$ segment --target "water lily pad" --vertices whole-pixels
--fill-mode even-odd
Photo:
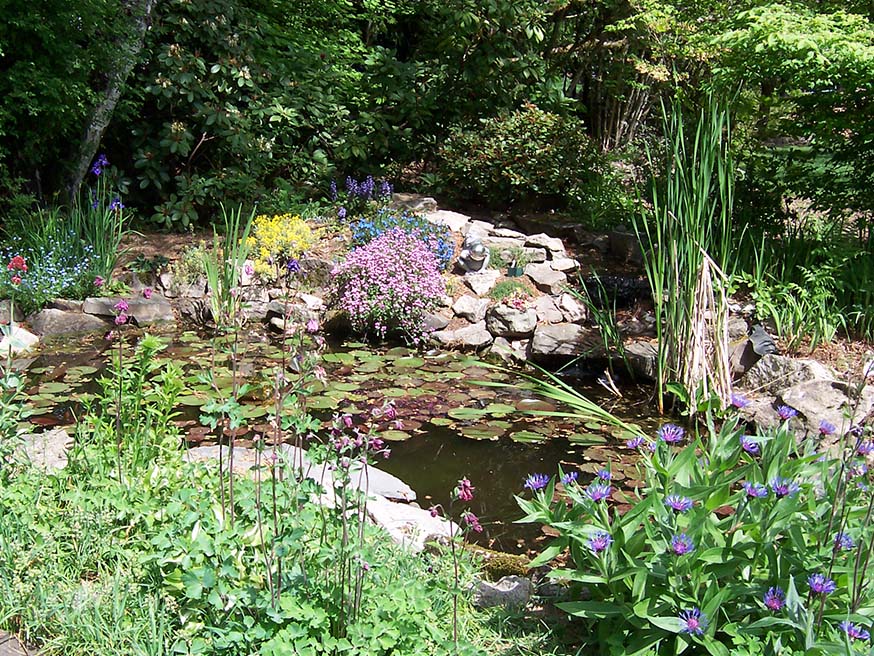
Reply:
[[[398,441],[404,441],[409,439],[413,436],[410,433],[405,431],[392,429],[384,431],[379,434],[381,438],[387,441],[397,442]]]
[[[523,430],[513,432],[509,435],[514,442],[525,443],[542,443],[546,441],[546,438],[543,434],[531,431]]]
[[[522,412],[534,411],[547,412],[552,412],[556,410],[556,407],[552,404],[540,399],[522,399],[515,404],[515,409]]]
[[[604,436],[590,433],[573,433],[566,438],[573,444],[582,445],[604,444],[607,440]]]
[[[480,440],[487,440],[496,441],[507,431],[503,428],[494,426],[484,425],[486,426],[463,426],[458,429],[462,436],[469,439]]]
[[[403,347],[394,347],[385,352],[387,356],[401,357],[405,357],[411,355],[410,349]]]
[[[348,353],[339,352],[337,353],[327,353],[322,356],[322,359],[326,362],[350,365],[355,363],[355,357]]]
[[[382,395],[392,398],[399,398],[407,396],[408,390],[400,388],[390,388],[381,390]]]
[[[447,412],[448,417],[459,420],[473,420],[482,418],[486,413],[483,409],[463,407],[464,408],[455,408]]]
[[[326,396],[313,396],[308,399],[307,404],[310,409],[321,410],[334,409],[339,406],[339,402],[337,399]]]
[[[515,407],[504,403],[490,403],[484,410],[485,413],[495,416],[503,416],[515,412]]]
[[[421,358],[417,357],[401,357],[396,360],[392,363],[394,367],[401,368],[417,368],[422,366],[425,364],[425,360]]]
[[[67,374],[71,376],[71,374],[80,376],[91,375],[98,372],[98,368],[93,366],[84,365],[80,365],[68,369]]]
[[[185,395],[177,398],[177,402],[178,404],[190,407],[199,407],[205,404],[209,400],[205,397],[196,396],[192,395]]]
[[[428,422],[437,426],[452,426],[455,422],[445,417],[434,417]]]
[[[349,382],[330,382],[330,388],[335,390],[346,391],[355,391],[359,390],[361,386],[357,384]]]
[[[70,390],[70,384],[59,382],[46,382],[39,385],[39,390],[41,393],[52,394],[58,394]]]

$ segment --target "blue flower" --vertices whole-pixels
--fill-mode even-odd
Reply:
[[[797,416],[797,410],[789,406],[782,405],[777,408],[777,412],[781,419],[785,421]]]
[[[686,512],[692,508],[694,504],[693,500],[687,497],[676,495],[671,495],[665,498],[664,503],[667,507],[677,512],[682,513]]]
[[[596,472],[596,476],[603,481],[609,481],[612,479],[612,475],[610,471],[605,468],[602,468]]]
[[[748,497],[757,498],[762,498],[768,496],[768,491],[764,484],[745,481],[741,484]]]
[[[338,198],[338,191],[336,181],[332,180],[329,189],[330,197],[332,201],[336,201]]]
[[[603,531],[597,531],[588,541],[588,545],[591,551],[597,554],[606,550],[613,541],[612,537],[607,533]]]
[[[673,536],[671,543],[671,548],[675,555],[682,556],[694,550],[694,544],[691,538],[683,532],[681,534]]]
[[[793,496],[800,491],[800,487],[798,483],[793,480],[780,477],[776,477],[770,482],[770,486],[775,495],[780,498],[789,496]]]
[[[706,616],[697,608],[692,609],[681,612],[679,618],[683,624],[680,630],[683,633],[687,633],[693,635],[702,635],[706,630],[708,623]]]
[[[742,409],[748,407],[751,403],[749,399],[743,395],[739,394],[731,394],[731,405],[738,409]]]
[[[94,162],[91,168],[91,172],[96,176],[100,176],[102,172],[103,168],[107,167],[109,163],[105,153],[100,153]]]
[[[576,482],[578,478],[579,473],[575,471],[563,475],[561,478],[561,482],[565,485],[569,485]]]
[[[821,420],[819,426],[819,432],[821,436],[828,436],[832,435],[836,432],[837,428],[835,425],[825,420]]]
[[[824,575],[819,573],[809,575],[808,582],[812,593],[827,595],[836,591],[837,587],[834,581]]]
[[[592,483],[585,491],[586,496],[590,498],[593,502],[598,502],[609,498],[612,489],[609,484],[597,483]]]
[[[677,425],[669,423],[662,426],[657,432],[658,437],[663,441],[667,443],[676,443],[682,440],[685,434],[685,430],[681,427]]]
[[[843,532],[839,532],[835,534],[834,543],[836,549],[846,551],[854,549],[856,546],[851,536]]]
[[[770,610],[776,612],[781,610],[785,604],[785,594],[780,587],[771,587],[763,597],[763,601],[766,607]]]
[[[846,620],[839,623],[839,628],[845,632],[847,636],[855,640],[860,640],[867,641],[870,637],[870,632],[867,630],[852,623]]]
[[[758,443],[754,438],[750,436],[742,435],[740,438],[740,444],[743,450],[753,455],[758,455],[760,452],[760,447]]]
[[[549,475],[537,473],[528,476],[524,484],[524,487],[532,491],[537,491],[545,488],[549,483],[550,479]]]

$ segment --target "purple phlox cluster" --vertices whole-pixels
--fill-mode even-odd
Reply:
[[[122,299],[113,306],[113,310],[117,312],[126,312],[129,310],[129,306],[127,302]]]
[[[751,402],[748,398],[741,394],[733,393],[731,396],[731,405],[737,409],[741,409],[745,408],[749,406]]]
[[[605,500],[610,496],[612,489],[610,485],[605,483],[592,483],[589,487],[585,489],[585,495],[594,502]]]
[[[338,306],[347,313],[354,330],[363,333],[370,333],[381,339],[391,330],[397,329],[413,343],[421,342],[429,332],[425,319],[427,313],[435,310],[445,293],[445,282],[440,273],[438,259],[425,243],[400,229],[394,229],[385,232],[367,244],[352,250],[343,263],[334,268],[333,274],[337,287]]]
[[[593,553],[598,554],[606,550],[612,544],[613,540],[609,533],[602,531],[598,531],[589,538],[588,543],[588,547]]]
[[[91,168],[91,173],[96,176],[101,176],[103,169],[109,166],[109,162],[104,152],[98,155]]]
[[[550,478],[548,475],[540,473],[534,473],[536,474],[531,474],[525,479],[524,487],[532,491],[537,491],[545,488],[549,484]]]
[[[869,440],[867,441],[863,441],[859,443],[856,449],[858,455],[867,456],[874,453],[874,442]]]
[[[607,468],[602,468],[596,472],[596,475],[600,480],[609,482],[613,478],[611,473]]]
[[[579,473],[575,471],[573,472],[569,472],[565,474],[561,477],[561,482],[566,486],[577,482]]]
[[[836,433],[837,427],[833,424],[825,420],[821,420],[819,426],[819,432],[821,436],[830,436]]]
[[[796,481],[780,477],[775,477],[770,483],[770,488],[778,498],[793,496],[800,491],[800,486]]]
[[[318,320],[314,318],[310,318],[307,322],[305,328],[308,333],[313,334],[317,333],[320,327]]]
[[[749,454],[756,455],[760,454],[760,446],[754,437],[745,435],[740,436],[740,444],[743,450]]]
[[[458,481],[458,484],[455,490],[455,495],[459,500],[467,502],[473,500],[475,488],[471,484],[468,478],[464,477]]]
[[[743,481],[742,486],[748,497],[757,498],[762,498],[768,496],[768,490],[765,484],[747,481]]]
[[[839,628],[846,633],[847,636],[854,640],[868,641],[870,637],[870,632],[862,627],[858,626],[847,620],[846,620],[839,623]]]
[[[299,261],[291,257],[286,264],[286,268],[288,273],[290,274],[299,272],[301,269]]]
[[[658,437],[663,441],[667,443],[678,443],[685,437],[685,429],[675,424],[668,423],[662,426],[657,432]]]
[[[770,587],[763,597],[763,601],[766,607],[770,610],[776,612],[781,610],[785,604],[785,594],[780,587]]]
[[[706,616],[697,608],[693,608],[680,613],[679,618],[682,623],[680,632],[695,635],[702,635],[706,630],[708,623]]]
[[[671,549],[674,553],[676,555],[680,556],[689,553],[694,550],[694,543],[690,537],[684,533],[673,536],[671,540]]]
[[[835,534],[834,541],[834,546],[836,550],[848,551],[854,549],[856,545],[852,537],[844,532],[839,532]]]
[[[837,587],[834,581],[821,573],[814,573],[809,576],[808,583],[812,593],[826,595],[835,592]]]
[[[664,503],[667,507],[676,512],[684,513],[690,510],[695,505],[692,499],[684,496],[676,495],[670,495],[665,498]]]
[[[777,408],[777,412],[780,418],[785,421],[797,416],[797,410],[789,406],[785,405],[782,405]]]
[[[480,523],[478,517],[473,513],[469,511],[463,513],[461,517],[462,521],[472,530],[475,532],[482,532],[483,528]]]

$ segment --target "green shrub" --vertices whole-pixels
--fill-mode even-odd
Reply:
[[[517,111],[484,120],[478,130],[455,130],[438,153],[438,164],[444,187],[455,196],[487,203],[494,206],[547,203],[557,208],[567,208],[593,220],[621,211],[621,190],[606,159],[599,152],[597,146],[588,136],[581,121],[544,111],[530,104]]]

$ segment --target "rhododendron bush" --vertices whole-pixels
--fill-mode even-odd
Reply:
[[[426,314],[436,309],[445,292],[445,285],[439,270],[439,262],[433,252],[423,241],[399,229],[391,229],[367,244],[352,250],[345,261],[331,272],[334,279],[337,305],[347,313],[353,330],[369,336],[384,338],[389,334],[397,333],[411,343],[419,343],[428,332],[425,320]]]

